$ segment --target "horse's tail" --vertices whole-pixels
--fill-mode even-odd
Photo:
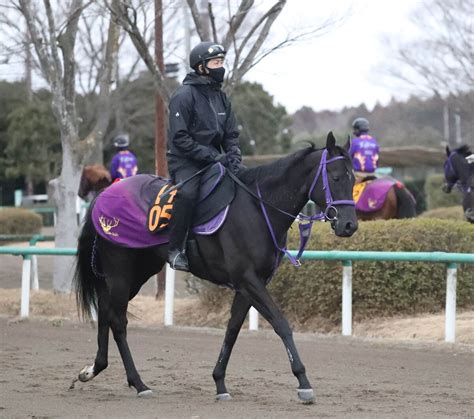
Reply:
[[[86,216],[85,222],[78,240],[78,243],[74,281],[78,311],[81,317],[85,319],[91,319],[93,309],[97,313],[98,305],[98,297],[100,292],[106,285],[104,279],[93,271],[98,262],[98,255],[95,248],[95,242],[97,235],[92,219],[92,214],[93,202],[92,202]]]
[[[411,193],[407,190],[405,186],[401,185],[395,185],[394,189],[397,199],[397,219],[412,218],[416,216],[416,202],[414,198]]]

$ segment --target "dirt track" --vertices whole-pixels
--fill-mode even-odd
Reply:
[[[235,398],[229,402],[215,402],[213,396],[215,391],[211,375],[224,333],[218,330],[144,328],[130,327],[129,342],[142,378],[154,391],[154,398],[141,400],[125,384],[125,374],[112,338],[108,369],[88,384],[76,383],[76,389],[68,390],[71,381],[83,366],[92,363],[96,348],[96,335],[91,326],[47,321],[10,322],[0,317],[1,347],[2,351],[0,413],[1,417],[58,416],[204,418],[372,417],[468,417],[474,410],[472,395],[474,355],[469,348],[425,344],[395,345],[335,337],[296,334],[296,341],[317,395],[317,404],[303,407],[296,399],[296,381],[292,375],[281,343],[271,332],[243,333],[236,346],[227,374],[228,388]]]

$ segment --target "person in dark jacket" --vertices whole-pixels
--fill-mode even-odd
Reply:
[[[219,162],[236,174],[242,169],[240,148],[238,139],[239,133],[229,99],[221,89],[225,71],[223,65],[226,52],[222,46],[213,42],[201,42],[190,51],[190,66],[194,71],[187,74],[181,87],[177,89],[170,100],[169,111],[168,146],[167,156],[169,173],[173,181],[177,183],[187,179],[201,169],[214,162]],[[198,196],[200,177],[196,176],[181,186],[175,197],[173,208],[173,216],[170,223],[170,238],[168,256],[168,262],[173,269],[189,271],[188,262],[185,252],[188,231],[191,225],[194,207]]]

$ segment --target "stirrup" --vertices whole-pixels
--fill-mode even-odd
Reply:
[[[189,266],[187,258],[184,252],[177,250],[173,251],[168,254],[168,262],[171,268],[175,270],[181,270],[179,271],[189,272]]]

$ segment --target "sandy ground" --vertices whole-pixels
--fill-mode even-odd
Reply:
[[[96,330],[90,325],[78,322],[74,296],[57,295],[51,292],[52,257],[39,258],[41,292],[31,292],[30,320],[19,320],[21,257],[0,256],[0,417],[71,417],[246,418],[303,418],[307,417],[404,418],[473,417],[474,353],[474,311],[457,313],[457,345],[443,344],[444,319],[442,315],[430,315],[413,318],[379,319],[354,325],[354,338],[342,338],[337,330],[328,335],[309,333],[295,335],[297,345],[317,395],[317,404],[303,407],[297,400],[295,380],[290,371],[286,354],[279,340],[262,320],[260,332],[242,331],[229,366],[226,383],[234,398],[228,402],[216,402],[213,397],[215,390],[211,375],[223,338],[223,330],[206,328],[195,329],[182,326],[163,328],[163,302],[154,299],[155,285],[151,280],[130,305],[129,343],[141,376],[154,391],[153,399],[140,400],[125,384],[125,373],[113,339],[110,340],[109,368],[89,383],[76,383],[75,389],[69,391],[69,386],[82,367],[93,362],[96,349]],[[183,280],[177,279],[178,297],[175,302],[175,324],[180,325],[204,325],[221,326],[227,322],[227,312],[207,313],[200,307],[198,298],[190,298]]]
[[[112,338],[108,369],[89,383],[77,383],[73,390],[68,389],[72,380],[83,366],[92,363],[95,350],[96,331],[89,326],[69,322],[33,321],[9,321],[3,317],[0,321],[1,345],[1,377],[0,416],[5,417],[121,417],[195,418],[282,418],[295,417],[416,418],[469,417],[474,410],[472,399],[474,353],[466,348],[446,345],[410,344],[387,344],[350,338],[327,337],[310,334],[295,334],[296,342],[317,396],[317,404],[310,406],[301,405],[296,398],[296,381],[290,372],[287,358],[279,339],[270,332],[243,332],[238,341],[228,369],[227,385],[234,398],[229,402],[214,402],[214,387],[211,374],[223,337],[221,330],[178,328],[129,328],[129,343],[142,378],[155,391],[151,399],[138,399],[133,391],[126,386],[124,371]]]

